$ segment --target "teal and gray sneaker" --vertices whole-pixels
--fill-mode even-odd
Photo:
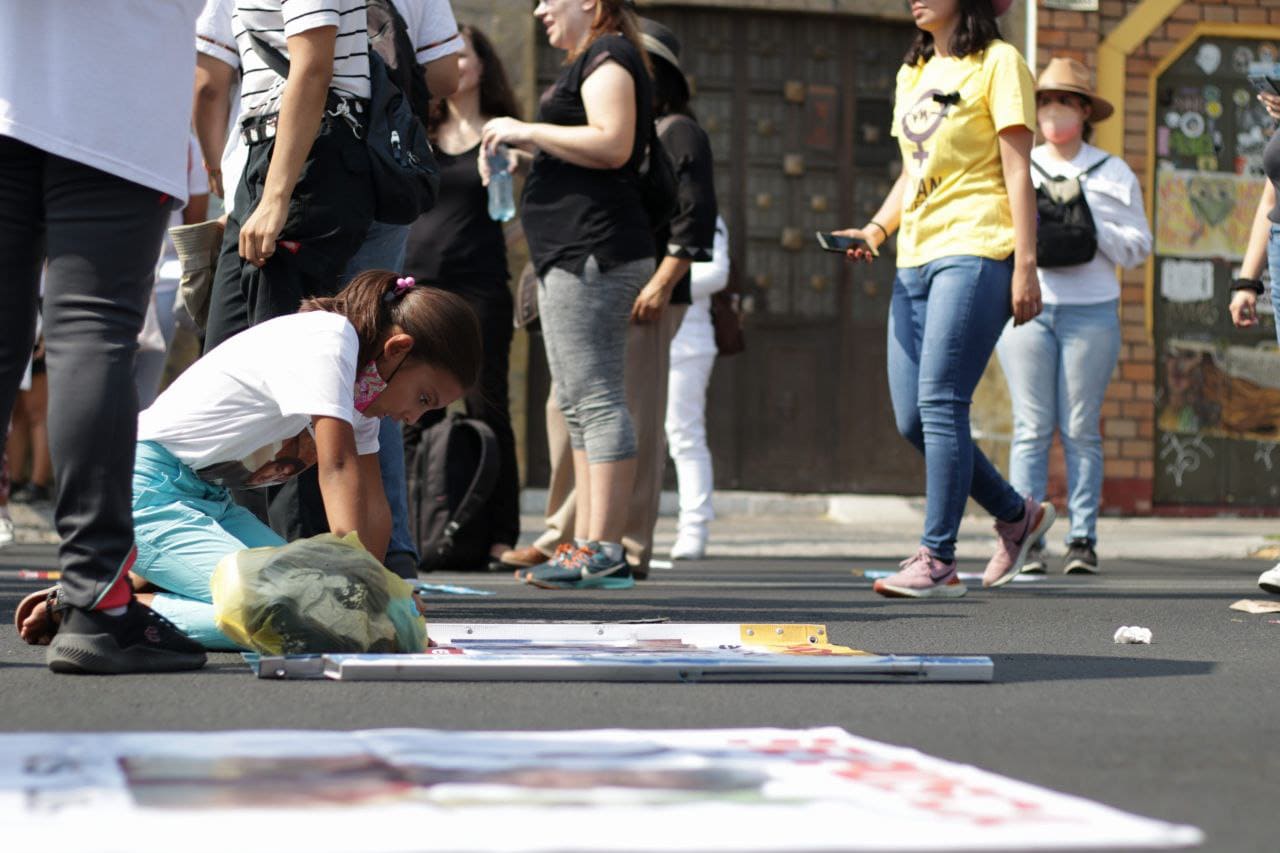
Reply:
[[[610,559],[599,543],[591,542],[583,549],[585,559],[581,563],[581,580],[578,588],[626,589],[634,586],[634,578],[624,553],[616,560]]]
[[[517,577],[528,584],[542,588],[553,589],[565,588],[563,584],[575,582],[581,579],[581,566],[586,557],[586,550],[567,543],[560,546],[553,557],[547,563],[517,572]]]
[[[616,560],[611,560],[597,542],[592,542],[579,549],[569,558],[562,561],[555,567],[544,567],[526,574],[525,582],[545,589],[626,589],[634,587],[636,581],[624,556]]]

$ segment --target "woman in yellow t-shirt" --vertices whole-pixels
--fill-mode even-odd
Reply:
[[[888,597],[959,597],[967,592],[956,571],[955,542],[967,498],[971,496],[996,518],[997,550],[984,572],[983,586],[1001,586],[1018,574],[1028,549],[1054,522],[1053,505],[1021,497],[971,441],[969,409],[972,395],[1008,318],[1021,325],[1041,312],[1036,259],[1036,205],[1028,166],[1035,128],[1035,97],[1031,73],[1015,48],[1001,40],[996,20],[1013,0],[912,0],[911,10],[919,32],[897,76],[893,130],[902,150],[903,170],[878,212],[863,228],[837,232],[866,242],[848,256],[869,262],[894,229],[899,230],[896,277],[888,322],[888,376],[898,431],[926,456],[926,521],[920,547],[893,576],[876,582],[875,591]]]

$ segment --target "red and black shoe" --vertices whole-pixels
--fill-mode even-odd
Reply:
[[[199,669],[207,662],[204,647],[190,639],[167,619],[134,599],[127,606],[125,613],[115,617],[101,611],[88,611],[72,607],[66,608],[46,656],[47,665],[53,672],[83,674],[159,673]]]

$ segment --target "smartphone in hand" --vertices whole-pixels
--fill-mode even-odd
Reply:
[[[830,232],[816,231],[815,236],[822,249],[826,251],[843,254],[849,250],[860,247],[865,248],[874,255],[878,254],[864,241],[856,238],[834,234]]]
[[[1280,82],[1268,76],[1262,75],[1249,75],[1248,80],[1257,92],[1264,94],[1280,97]]]

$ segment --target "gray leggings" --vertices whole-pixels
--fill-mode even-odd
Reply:
[[[626,403],[624,380],[627,331],[633,302],[652,274],[656,264],[651,258],[628,262],[602,273],[594,257],[588,258],[581,276],[554,267],[539,282],[539,310],[546,352],[559,406],[565,416],[572,448],[586,451],[590,463],[613,462],[633,458],[636,453],[635,431]]]

